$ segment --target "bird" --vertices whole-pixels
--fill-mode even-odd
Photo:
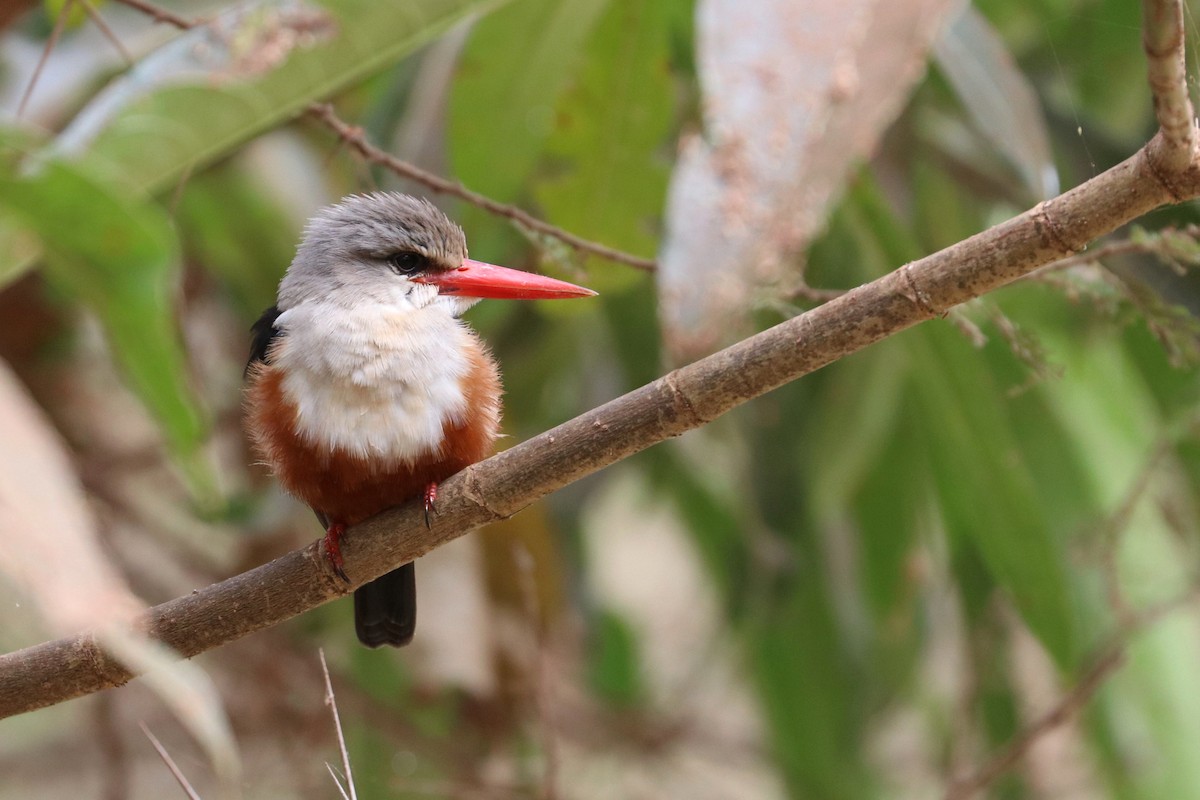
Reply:
[[[501,385],[499,369],[489,349],[460,316],[481,299],[560,299],[593,296],[596,292],[567,282],[469,259],[464,231],[429,201],[393,191],[351,195],[317,212],[307,223],[294,258],[279,283],[276,301],[252,327],[251,351],[245,373],[245,414],[248,437],[255,452],[286,491],[309,506],[325,528],[324,555],[335,575],[348,582],[340,547],[347,529],[386,509],[419,497],[423,499],[426,526],[436,511],[437,486],[458,471],[490,455],[501,428]],[[410,562],[354,590],[356,637],[368,647],[403,646],[412,640],[416,625],[415,566]]]

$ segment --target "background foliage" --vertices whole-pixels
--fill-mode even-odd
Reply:
[[[314,649],[329,653],[360,797],[929,797],[1011,744],[1118,640],[1127,658],[1078,719],[1038,739],[1013,771],[986,787],[993,797],[1200,798],[1199,627],[1191,605],[1146,620],[1139,614],[1195,590],[1198,508],[1196,249],[1192,206],[1162,211],[1095,251],[831,366],[694,433],[569,488],[516,518],[422,559],[422,622],[416,645],[398,654],[357,648],[343,603],[202,658],[238,742],[248,797],[332,796],[324,761],[337,761]],[[312,101],[335,98],[338,112],[383,148],[581,235],[647,257],[665,247],[669,180],[681,141],[703,125],[693,4],[684,0],[423,0],[401,3],[324,0],[318,4],[266,3],[183,34],[115,3],[98,7],[135,60],[127,67],[86,14],[64,32],[20,119],[15,113],[56,15],[37,6],[5,21],[0,188],[0,353],[63,439],[95,516],[93,534],[139,596],[155,603],[253,565],[318,534],[307,512],[279,495],[252,460],[240,433],[238,393],[250,322],[270,303],[306,216],[350,191],[414,187],[349,155],[322,124],[298,114]],[[982,0],[941,33],[926,74],[868,162],[849,168],[819,236],[739,312],[748,326],[765,326],[810,304],[808,287],[848,288],[978,231],[1129,156],[1155,131],[1140,44],[1138,5],[1124,0]],[[468,230],[474,257],[562,275],[602,291],[596,302],[539,306],[486,302],[470,314],[504,366],[507,432],[518,440],[658,376],[667,362],[653,275],[575,252],[468,205],[438,199]],[[169,796],[169,777],[133,724],[146,719],[203,793],[216,796],[207,762],[148,690],[140,685],[0,724],[0,796]],[[46,638],[55,605],[6,560],[0,645],[14,649]],[[223,8],[178,5],[179,14],[213,17]],[[0,540],[54,535],[0,528]]]

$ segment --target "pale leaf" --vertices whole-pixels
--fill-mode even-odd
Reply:
[[[676,358],[692,358],[742,335],[757,287],[774,285],[785,276],[789,257],[803,250],[822,226],[853,165],[870,155],[924,72],[930,44],[955,0],[815,0],[803,3],[781,0],[742,3],[735,0],[700,0],[697,27],[699,70],[704,93],[705,134],[685,141],[668,196],[668,235],[658,275],[665,339]]]

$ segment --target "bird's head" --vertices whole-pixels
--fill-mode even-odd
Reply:
[[[424,200],[391,191],[351,196],[320,211],[308,224],[298,251],[280,286],[278,307],[283,311],[313,299],[351,307],[366,302],[394,304],[403,307],[422,308],[436,304],[455,317],[483,298],[548,299],[590,296],[596,293],[560,280],[469,260],[464,232],[435,206]]]

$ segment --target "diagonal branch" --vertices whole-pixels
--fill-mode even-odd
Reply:
[[[556,239],[575,250],[646,271],[653,271],[658,267],[655,260],[635,255],[579,236],[536,217],[516,206],[499,202],[467,188],[460,183],[429,172],[390,154],[367,141],[361,129],[338,118],[331,104],[313,102],[307,106],[306,113],[322,122],[365,161],[382,166],[398,176],[415,182],[434,192],[453,196],[496,216],[507,219],[535,233]],[[187,20],[145,0],[117,0],[121,3],[147,14],[157,22],[164,22],[184,30],[201,23]]]
[[[141,626],[186,658],[293,617],[331,600],[483,524],[510,516],[539,498],[663,440],[701,426],[741,404],[918,323],[942,315],[956,305],[996,289],[1175,199],[1200,196],[1200,169],[1193,165],[1164,181],[1148,154],[1160,144],[1161,134],[1137,154],[1095,178],[1008,221],[857,288],[821,306],[687,366],[469,468],[442,484],[439,500],[441,514],[432,532],[425,529],[417,504],[390,510],[352,529],[345,551],[345,568],[355,582],[346,586],[331,574],[317,542],[250,571],[146,611]],[[125,683],[133,674],[99,647],[92,635],[84,633],[0,656],[0,717],[13,715]]]
[[[653,271],[659,267],[652,258],[643,258],[577,235],[549,223],[514,205],[503,203],[471,190],[459,183],[432,173],[380,149],[368,142],[361,128],[352,125],[338,117],[330,103],[309,103],[307,114],[322,122],[366,162],[376,164],[403,178],[416,182],[428,190],[460,199],[498,217],[502,217],[544,236],[549,236],[582,253],[589,253],[640,270]],[[185,30],[197,24],[191,22],[145,0],[118,0],[122,4],[133,7],[160,22]]]
[[[1001,776],[1015,767],[1044,736],[1075,718],[1081,713],[1104,684],[1125,662],[1134,638],[1173,612],[1196,600],[1197,590],[1191,589],[1176,597],[1147,607],[1123,620],[1113,640],[1099,650],[1074,686],[1053,706],[1012,739],[1006,747],[970,774],[953,780],[944,794],[944,800],[967,800],[990,786]]]
[[[1015,767],[1034,745],[1047,734],[1073,719],[1079,714],[1105,682],[1125,661],[1125,649],[1115,646],[1097,659],[1073,688],[1053,707],[1017,736],[1004,750],[969,776],[954,781],[948,788],[943,800],[967,800],[992,784],[1001,776]]]
[[[145,0],[115,0],[120,4],[130,7],[148,16],[155,22],[168,24],[182,30],[188,29],[200,23],[188,20],[174,13],[167,9]]]
[[[341,140],[368,162],[380,165],[399,176],[416,182],[435,192],[453,196],[492,214],[512,221],[536,233],[557,239],[573,249],[647,271],[656,270],[655,260],[634,255],[584,238],[535,217],[519,207],[499,202],[469,189],[460,183],[421,169],[374,146],[366,140],[361,129],[346,123],[336,115],[331,105],[314,103],[308,106],[308,114],[321,121],[338,135]]]

